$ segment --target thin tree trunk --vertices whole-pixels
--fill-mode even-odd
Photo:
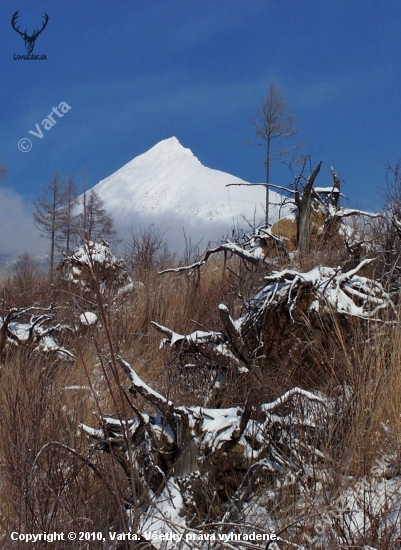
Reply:
[[[57,225],[56,218],[56,204],[54,200],[53,205],[52,221],[51,240],[50,265],[50,278],[52,281],[53,277],[54,269],[55,247],[55,242]]]
[[[270,154],[271,142],[270,135],[267,140],[266,159],[266,194],[265,217],[265,224],[266,228],[268,228],[269,218],[269,195],[270,173]]]
[[[69,224],[67,229],[66,244],[66,250],[68,255],[70,255],[70,226]]]
[[[55,229],[52,230],[51,240],[51,244],[50,263],[50,279],[53,279],[54,264],[54,260],[55,240]]]
[[[84,168],[83,183],[83,198],[84,228],[84,243],[88,242],[87,225],[87,212],[86,191],[86,168]]]

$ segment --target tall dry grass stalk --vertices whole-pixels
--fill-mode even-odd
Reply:
[[[217,330],[221,328],[217,305],[221,302],[227,304],[234,318],[242,313],[242,296],[249,297],[263,281],[263,277],[272,267],[259,270],[245,267],[239,259],[225,260],[215,257],[198,272],[158,276],[155,269],[143,269],[133,291],[116,298],[98,291],[91,295],[56,279],[51,287],[47,279],[37,274],[27,290],[25,282],[9,277],[2,292],[3,308],[40,302],[59,301],[58,320],[71,326],[61,342],[77,356],[73,366],[55,357],[46,357],[21,349],[10,349],[0,368],[0,521],[1,527],[0,548],[30,548],[24,543],[10,543],[10,532],[101,531],[127,529],[126,504],[138,509],[141,501],[135,486],[135,472],[129,472],[131,484],[115,456],[96,452],[77,429],[80,422],[93,425],[93,412],[101,424],[103,416],[113,414],[122,420],[135,415],[127,397],[127,382],[120,378],[109,358],[123,355],[147,382],[181,405],[203,404],[214,375],[206,364],[191,371],[167,350],[160,350],[160,335],[150,327],[150,321],[156,321],[182,334],[202,328]],[[369,472],[375,460],[390,448],[399,456],[399,435],[401,414],[400,391],[401,329],[394,323],[367,323],[333,316],[326,323],[312,325],[307,319],[301,329],[297,324],[292,350],[272,359],[261,360],[258,370],[248,375],[229,374],[224,392],[214,404],[220,407],[242,405],[250,389],[256,389],[260,403],[275,398],[294,385],[336,397],[340,396],[341,413],[327,427],[326,450],[331,470],[339,475],[364,475]],[[99,323],[93,327],[80,327],[78,314],[89,310],[98,313]],[[298,496],[289,489],[274,509],[274,514],[294,505]],[[81,548],[79,544],[52,544],[54,549]],[[136,398],[134,405],[140,409],[148,405]],[[391,427],[384,439],[383,425]],[[99,548],[98,543],[88,543],[88,548]],[[311,268],[317,264],[310,257]]]

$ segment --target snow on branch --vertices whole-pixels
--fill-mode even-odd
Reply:
[[[304,324],[312,315],[315,323],[322,323],[323,316],[342,315],[375,321],[382,320],[382,312],[389,311],[397,318],[395,307],[390,296],[379,282],[360,275],[360,271],[375,260],[366,258],[353,269],[347,271],[319,266],[305,273],[294,270],[285,270],[273,273],[265,278],[266,283],[248,300],[244,301],[244,314],[236,320],[232,318],[228,309],[223,303],[218,306],[222,327],[222,331],[197,330],[189,334],[181,334],[153,321],[151,325],[164,336],[160,346],[170,348],[180,362],[193,363],[212,369],[231,369],[234,365],[239,373],[247,372],[259,364],[259,357],[268,358],[270,353],[274,354],[274,347],[286,338],[293,342],[293,320]]]
[[[11,346],[22,346],[27,347],[35,351],[50,352],[56,353],[59,357],[70,361],[74,361],[74,355],[68,350],[60,346],[55,339],[55,334],[60,333],[65,329],[72,330],[69,326],[61,324],[55,324],[55,310],[58,304],[53,303],[47,308],[41,308],[35,305],[24,308],[11,308],[4,317],[0,317],[0,356],[5,354],[7,348]]]
[[[373,213],[356,209],[341,208],[336,212],[335,212],[334,216],[337,217],[341,218],[353,216],[360,216],[372,218],[378,218],[382,217],[382,214],[378,213]]]
[[[250,251],[246,250],[237,244],[228,240],[226,243],[223,243],[217,247],[206,250],[202,259],[199,261],[187,266],[183,266],[175,268],[170,268],[159,272],[159,274],[172,273],[176,273],[191,270],[202,267],[208,260],[211,255],[220,252],[225,251],[230,252],[238,256],[242,259],[254,264],[258,264],[260,259]]]
[[[177,352],[198,354],[210,361],[214,361],[218,358],[224,358],[234,363],[242,370],[246,369],[246,361],[240,352],[244,345],[237,345],[241,337],[237,333],[236,345],[232,346],[231,344],[233,340],[227,335],[221,332],[209,331],[202,331],[198,330],[186,335],[179,334],[151,320],[151,325],[159,332],[166,336],[161,343],[162,347],[166,346]],[[224,317],[226,317],[225,306],[220,304],[219,308]],[[234,336],[234,324],[233,326],[232,336]]]
[[[142,380],[136,373],[129,363],[120,358],[119,357],[117,361],[124,371],[129,377],[131,381],[132,385],[131,387],[146,399],[154,404],[161,412],[165,412],[167,408],[172,408],[173,406],[172,402],[168,400],[160,394],[155,391],[142,381]]]
[[[118,363],[128,376],[134,389],[151,405],[157,409],[157,413],[141,412],[139,417],[120,420],[113,418],[102,418],[98,429],[81,424],[81,428],[95,443],[95,449],[115,454],[129,477],[135,471],[135,482],[144,496],[139,505],[143,513],[139,520],[138,534],[162,530],[171,531],[172,526],[180,532],[201,532],[203,523],[223,520],[228,521],[235,508],[224,506],[225,502],[237,502],[245,497],[244,486],[249,493],[257,489],[258,475],[249,476],[249,468],[255,473],[266,470],[275,481],[277,493],[289,476],[294,480],[304,471],[322,457],[324,453],[317,447],[324,442],[326,422],[335,409],[333,403],[324,396],[293,388],[271,403],[259,404],[255,393],[250,393],[243,407],[216,409],[194,406],[176,406],[145,383],[126,360],[119,359]],[[214,494],[213,499],[206,498],[207,494]],[[128,509],[128,515],[133,514],[134,509]],[[302,443],[299,436],[302,431]]]
[[[113,254],[108,243],[105,240],[100,243],[89,241],[81,246],[70,255],[64,255],[63,259],[57,269],[67,271],[66,279],[85,288],[91,287],[94,279],[98,279],[103,287],[111,286],[118,287],[123,287],[129,285],[132,281],[125,267],[124,261]]]
[[[399,236],[401,236],[401,222],[394,216],[392,220],[392,224],[393,226],[396,230]]]
[[[300,301],[300,296],[303,290],[307,291],[308,297],[307,311],[318,311],[322,313],[329,311],[356,317],[376,320],[380,310],[392,310],[395,314],[395,308],[390,296],[377,281],[357,275],[360,270],[374,260],[366,258],[354,269],[343,273],[340,268],[336,269],[319,266],[306,273],[302,273],[291,270],[276,272],[264,279],[269,282],[257,292],[249,302],[249,311],[241,323],[252,323],[252,319],[268,308],[272,308],[279,303],[287,304],[291,314]]]

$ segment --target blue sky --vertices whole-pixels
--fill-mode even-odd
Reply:
[[[57,168],[66,179],[72,173],[81,185],[83,166],[87,169],[89,188],[161,140],[175,135],[185,147],[189,147],[204,165],[231,173],[251,182],[260,182],[264,179],[263,150],[246,142],[255,138],[251,120],[256,106],[267,92],[271,80],[275,79],[293,108],[301,132],[297,137],[304,154],[313,154],[313,162],[324,161],[318,185],[330,184],[330,165],[340,173],[345,182],[343,190],[352,205],[379,210],[383,201],[379,190],[385,186],[385,166],[387,161],[394,163],[401,155],[400,139],[401,117],[401,2],[397,0],[370,1],[342,0],[185,0],[55,1],[2,0],[0,4],[0,108],[1,116],[0,157],[9,168],[6,192],[2,191],[3,209],[0,213],[4,218],[6,201],[11,198],[25,216]],[[49,16],[48,26],[36,41],[34,54],[47,54],[47,61],[14,61],[14,54],[25,54],[24,41],[11,27],[11,17],[18,10],[21,30],[39,28],[45,11]],[[40,140],[28,133],[63,101],[72,107]],[[271,179],[282,186],[291,182],[291,174],[275,163]],[[27,154],[18,150],[18,141],[26,136],[32,140],[33,148]]]

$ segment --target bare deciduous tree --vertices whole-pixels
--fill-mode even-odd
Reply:
[[[85,203],[85,212],[80,215],[77,225],[79,235],[84,236],[84,240],[93,241],[97,241],[102,239],[109,240],[116,240],[117,231],[114,227],[114,221],[111,215],[107,213],[106,209],[104,207],[104,203],[97,192],[93,188],[89,193]]]
[[[74,216],[74,209],[77,203],[77,191],[75,181],[73,176],[70,177],[66,185],[64,193],[61,223],[62,223],[60,234],[58,236],[58,240],[60,244],[60,248],[68,254],[70,254],[74,245],[73,239],[76,232],[75,226],[76,224],[76,216]]]
[[[391,215],[401,219],[401,159],[398,159],[395,165],[393,166],[389,163],[387,164],[386,185],[386,190],[384,194],[384,197],[386,201],[385,206],[385,210],[388,210],[391,214]]]
[[[275,139],[283,137],[287,138],[292,136],[297,133],[295,126],[295,120],[288,103],[285,99],[282,92],[274,81],[270,85],[268,96],[263,98],[261,105],[256,107],[256,119],[252,121],[256,128],[256,135],[266,143],[266,157],[265,161],[266,169],[266,193],[265,224],[268,228],[269,216],[269,195],[270,173],[272,157],[271,142]]]
[[[63,225],[63,208],[65,197],[63,184],[59,172],[55,171],[46,189],[43,197],[34,202],[36,210],[33,215],[36,227],[51,241],[50,250],[50,275],[53,276],[55,258],[56,244],[56,238],[57,234],[61,229]]]
[[[160,264],[160,260],[166,248],[166,242],[164,236],[160,228],[155,228],[153,224],[144,229],[141,226],[138,235],[131,228],[131,238],[125,243],[125,259],[130,268],[140,273],[144,273],[153,269]]]

